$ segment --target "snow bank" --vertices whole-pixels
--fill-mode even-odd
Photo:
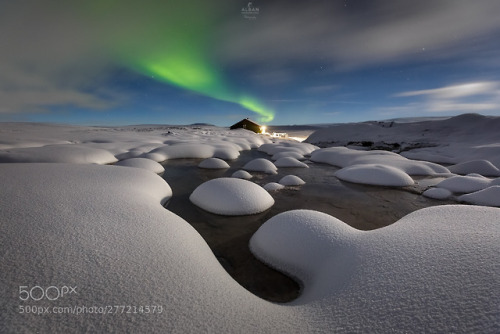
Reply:
[[[453,173],[460,174],[464,175],[472,173],[476,173],[485,176],[500,176],[500,170],[496,167],[488,160],[473,160],[447,167]]]
[[[15,163],[15,162],[28,163],[40,162],[47,163],[64,163],[87,164],[91,163],[98,164],[107,164],[116,162],[117,160],[113,154],[106,150],[79,145],[50,145],[41,147],[12,149],[7,151],[0,151],[0,163],[4,162]]]
[[[243,170],[244,169],[248,171],[263,172],[269,174],[277,174],[277,167],[270,161],[266,159],[262,158],[258,158],[253,160],[252,160],[243,166]]]
[[[221,159],[217,158],[209,158],[204,160],[197,166],[201,168],[212,169],[223,169],[231,167],[227,164],[227,162]]]
[[[284,188],[285,186],[281,184],[274,182],[270,182],[270,183],[265,184],[263,188],[267,191],[276,191]]]
[[[376,164],[365,164],[363,165],[355,165],[343,168],[335,173],[335,176],[344,181],[373,185],[388,186],[401,187],[414,184],[413,180],[409,175],[397,168],[389,166]]]
[[[149,170],[155,173],[160,174],[164,172],[164,167],[160,164],[154,161],[149,159],[139,158],[130,158],[132,159],[128,159],[120,161],[115,164],[117,166],[122,166],[138,168]]]
[[[491,294],[500,274],[498,260],[500,230],[498,224],[500,209],[453,205],[423,209],[406,216],[394,224],[384,228],[367,232],[357,231],[335,218],[322,213],[305,210],[290,211],[275,216],[262,225],[249,242],[253,253],[268,264],[297,278],[303,283],[303,293],[293,304],[297,309],[313,307],[316,312],[312,319],[316,326],[334,318],[335,329],[372,333],[385,333],[389,330],[396,332],[414,332],[416,328],[424,332],[495,332],[500,324],[498,316],[498,294]]]
[[[305,181],[304,181],[300,178],[298,176],[292,175],[287,175],[280,179],[279,184],[286,186],[299,186],[305,184]]]
[[[458,199],[460,201],[478,205],[500,207],[500,188],[499,184],[494,186],[491,186],[485,189],[474,192],[460,196]]]
[[[252,178],[252,175],[246,171],[242,170],[237,170],[239,171],[234,172],[231,177],[240,178],[240,179],[244,179],[248,180]]]
[[[246,180],[235,178],[218,178],[206,182],[197,187],[190,196],[190,200],[196,205],[207,211],[221,215],[246,215],[255,214],[266,210],[274,204],[274,200],[263,188],[256,184]]]
[[[283,167],[308,168],[310,167],[306,164],[300,161],[295,158],[291,157],[283,157],[274,162],[275,166],[278,167]]]

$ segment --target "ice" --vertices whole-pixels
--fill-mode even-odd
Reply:
[[[274,204],[274,199],[260,186],[252,182],[237,178],[218,178],[206,182],[197,187],[190,196],[190,200],[196,205],[205,210],[220,215],[246,215],[255,214],[266,210]]]
[[[397,168],[385,165],[375,164],[364,164],[362,165],[354,165],[343,168],[335,173],[339,179],[355,183],[359,183],[372,185],[389,186],[399,187],[408,186],[414,184],[414,180],[409,175]]]
[[[149,170],[155,173],[160,174],[164,172],[164,167],[160,164],[152,160],[143,158],[131,158],[129,159],[121,160],[114,165],[118,166],[122,166],[138,168]]]
[[[266,159],[262,158],[259,158],[252,160],[246,164],[243,168],[244,169],[248,171],[263,172],[263,173],[272,174],[277,174],[277,167],[270,161]]]
[[[299,186],[305,184],[305,181],[304,181],[300,178],[298,176],[292,175],[289,175],[285,176],[279,180],[279,184],[286,186]]]
[[[458,197],[458,200],[469,203],[479,205],[489,206],[500,207],[500,185],[494,185],[479,191],[466,194]]]
[[[221,159],[217,158],[210,158],[203,160],[198,166],[198,167],[208,169],[223,169],[228,168],[230,167],[227,162]]]
[[[309,166],[293,157],[284,157],[275,161],[274,163],[276,167],[290,167],[309,168]]]
[[[232,177],[243,179],[244,179],[248,180],[252,178],[252,175],[246,171],[242,170],[238,170],[232,174]]]

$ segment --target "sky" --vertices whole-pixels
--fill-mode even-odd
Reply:
[[[0,1],[0,121],[50,122],[92,125],[163,124],[209,123],[226,127],[246,117],[265,124],[280,125],[355,122],[406,117],[450,116],[470,112],[500,116],[500,0],[381,0],[241,1],[237,0],[189,1],[127,1],[107,0],[67,1]]]

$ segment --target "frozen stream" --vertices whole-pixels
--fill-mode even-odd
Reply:
[[[405,189],[359,185],[340,181],[333,175],[338,169],[329,165],[314,163],[309,164],[310,168],[278,168],[278,176],[252,172],[254,177],[250,180],[264,186],[267,182],[276,182],[285,175],[292,174],[301,178],[307,183],[300,187],[293,187],[270,193],[275,200],[275,205],[263,213],[247,216],[221,216],[204,211],[190,202],[189,196],[197,186],[206,181],[221,177],[228,177],[250,160],[257,158],[271,158],[266,154],[256,150],[242,151],[239,158],[229,162],[230,169],[214,170],[203,169],[196,167],[202,159],[184,159],[168,160],[163,163],[165,170],[163,177],[170,185],[173,191],[173,197],[167,205],[168,209],[188,221],[203,237],[228,273],[244,287],[255,294],[270,301],[283,302],[292,300],[299,295],[299,285],[288,277],[271,269],[253,257],[248,247],[249,239],[264,222],[279,213],[295,209],[308,209],[320,211],[331,215],[360,230],[371,230],[389,225],[411,212],[426,207],[449,203],[430,199],[417,194],[421,189],[417,186]],[[423,178],[419,183],[425,186],[434,182]]]

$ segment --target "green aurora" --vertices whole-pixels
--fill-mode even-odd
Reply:
[[[223,15],[227,12],[227,6],[221,6],[200,2],[177,2],[167,1],[160,5],[156,2],[141,2],[141,4],[128,5],[112,0],[101,2],[95,2],[87,8],[98,21],[105,21],[112,16],[114,22],[120,22],[119,25],[106,26],[108,37],[105,42],[111,49],[112,54],[121,64],[142,74],[163,82],[219,100],[234,103],[259,115],[258,121],[265,123],[274,120],[274,113],[256,98],[248,94],[235,91],[225,79],[217,62],[211,59],[210,51],[214,46],[212,33]],[[147,21],[134,21],[138,18],[148,17]],[[230,15],[239,15],[237,10]]]

